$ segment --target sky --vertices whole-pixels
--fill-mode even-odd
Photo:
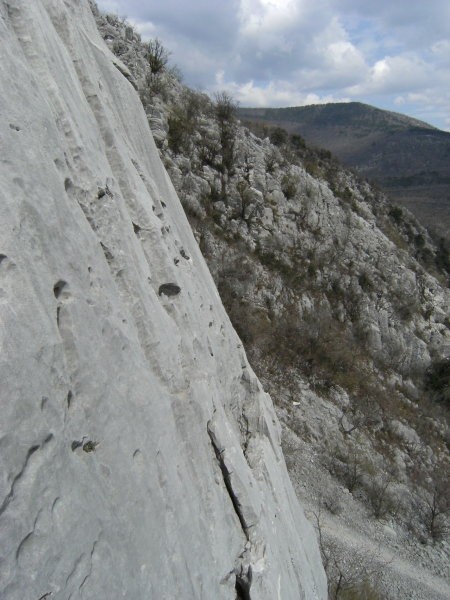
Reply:
[[[180,67],[185,84],[209,93],[226,90],[243,106],[281,107],[344,101],[360,101],[385,109],[403,113],[425,121],[439,128],[450,131],[450,0],[188,0],[97,0],[100,9],[123,16],[141,33],[143,39],[158,38],[171,53],[170,62]]]

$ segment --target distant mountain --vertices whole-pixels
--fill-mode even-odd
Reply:
[[[362,175],[382,186],[394,200],[410,209],[424,224],[441,235],[450,236],[450,133],[442,131],[426,123],[401,114],[382,110],[359,102],[352,102],[285,108],[240,108],[239,112],[241,119],[262,122],[283,127],[290,133],[300,134],[307,143],[327,149],[346,165],[355,169]]]

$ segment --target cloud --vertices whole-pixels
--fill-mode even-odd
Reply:
[[[405,49],[416,49],[423,45],[428,45],[431,40],[437,38],[447,39],[448,35],[448,24],[450,20],[450,3],[446,0],[410,0],[406,3],[389,0],[377,0],[377,2],[361,2],[361,0],[330,0],[334,10],[340,14],[352,15],[358,18],[371,21],[384,37],[396,38]]]
[[[300,11],[300,3],[295,0],[241,0],[240,4],[239,13],[241,24],[241,34],[245,36],[254,36],[258,37],[266,35],[271,35],[275,33],[282,33],[290,28],[293,21],[298,22]]]
[[[326,95],[322,96],[318,94],[309,92],[301,92],[296,85],[286,81],[272,81],[268,85],[256,83],[252,80],[242,84],[232,81],[224,82],[223,72],[219,72],[216,78],[215,87],[212,91],[218,91],[226,87],[227,91],[243,106],[262,107],[289,106],[300,106],[310,104],[322,104],[332,102],[346,102],[350,100],[348,97],[338,97],[331,95]]]
[[[107,13],[115,13],[119,14],[120,8],[121,10],[121,5],[122,5],[127,3],[120,2],[120,0],[100,0],[98,3],[99,8],[103,11]]]
[[[450,112],[450,43],[447,30],[450,19],[450,2],[446,0],[411,0],[407,3],[379,0],[375,3],[356,0],[192,0],[188,3],[178,0],[99,0],[100,7],[114,10],[121,15],[127,14],[143,34],[159,37],[172,53],[172,59],[184,73],[186,82],[208,91],[217,90],[218,80],[223,87],[235,92],[242,104],[267,105],[303,104],[308,101],[318,102],[343,98],[364,101],[387,109],[400,106],[418,118],[425,113],[436,124],[446,126],[445,118]]]
[[[432,82],[433,76],[424,60],[414,55],[405,55],[392,57],[388,56],[375,62],[364,81],[361,82],[349,89],[350,93],[355,95],[368,94],[378,94],[382,93],[391,94],[397,94],[420,89],[429,86]]]

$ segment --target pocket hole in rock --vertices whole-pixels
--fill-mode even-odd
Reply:
[[[54,285],[53,290],[53,292],[56,299],[57,299],[60,297],[61,293],[67,284],[65,281],[61,280],[60,280]]]

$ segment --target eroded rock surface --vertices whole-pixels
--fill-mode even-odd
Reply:
[[[326,598],[325,581],[315,538],[293,493],[280,447],[279,427],[271,402],[251,370],[239,340],[228,319],[173,188],[161,164],[128,68],[113,57],[99,36],[87,0],[0,0],[1,77],[0,224],[1,395],[0,452],[0,596],[6,600],[79,598],[88,599],[272,599]],[[181,294],[157,293],[166,282],[176,282]]]

